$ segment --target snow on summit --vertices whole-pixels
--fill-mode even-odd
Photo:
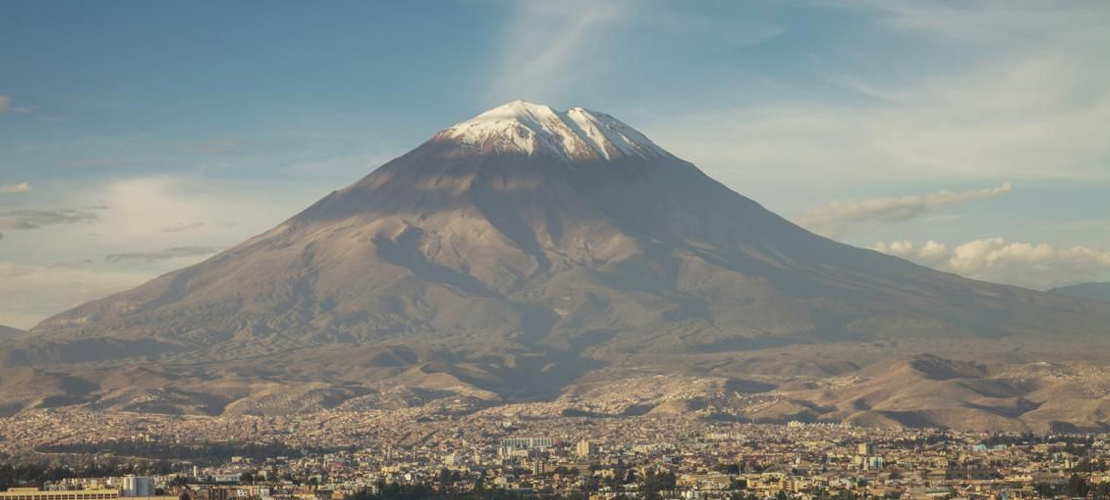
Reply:
[[[495,151],[510,151],[530,154],[553,154],[569,160],[596,158],[604,159],[668,157],[672,156],[638,131],[609,115],[577,107],[565,112],[554,110],[549,106],[518,100],[485,112],[471,119],[455,125],[441,132],[438,137],[452,139],[466,146]]]

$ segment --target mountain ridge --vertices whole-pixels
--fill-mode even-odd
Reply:
[[[11,338],[27,333],[23,330],[3,325],[0,325],[0,340]]]
[[[1095,300],[1106,301],[1110,301],[1110,282],[1093,282],[1054,288],[1048,292],[1064,295]]]

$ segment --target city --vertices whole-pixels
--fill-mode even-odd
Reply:
[[[9,458],[69,465],[54,481],[19,476],[9,467],[2,472],[8,488],[40,487],[52,491],[119,489],[121,496],[163,496],[194,499],[267,498],[363,499],[370,498],[457,498],[485,494],[492,498],[854,499],[859,498],[921,499],[1106,498],[1110,495],[1110,435],[969,433],[924,429],[868,429],[830,423],[740,424],[685,418],[614,418],[513,416],[494,411],[430,418],[395,411],[374,416],[353,412],[333,412],[303,417],[240,417],[232,420],[153,417],[113,421],[101,415],[46,412],[5,426],[0,449]],[[81,477],[90,462],[134,474],[149,474],[149,495],[128,494],[121,477]],[[12,500],[49,500],[54,497],[8,497]]]

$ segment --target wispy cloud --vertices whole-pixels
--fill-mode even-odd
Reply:
[[[208,255],[219,252],[222,249],[214,247],[192,246],[184,246],[182,247],[173,247],[161,250],[112,254],[105,257],[106,261],[115,263],[136,262],[140,262],[147,263],[156,261],[167,260],[186,257],[194,257]]]
[[[841,236],[861,227],[879,224],[896,224],[919,216],[937,208],[996,198],[1010,192],[1012,187],[1011,183],[1007,182],[995,187],[975,190],[957,191],[942,190],[932,193],[899,197],[834,202],[807,210],[797,221],[800,225],[820,234],[831,237]]]
[[[60,209],[56,210],[13,210],[0,212],[0,229],[9,230],[30,230],[52,225],[90,223],[100,220],[99,216],[91,212],[69,209]]]
[[[1103,47],[1110,46],[1110,32],[1105,27],[1108,11],[1106,2],[931,2],[814,0],[847,9],[863,18],[871,33],[891,37],[891,47],[861,48],[866,64],[853,64],[857,59],[829,62],[814,85],[829,91],[826,95],[812,92],[775,94],[757,99],[738,91],[706,96],[680,113],[660,116],[645,126],[663,145],[731,182],[793,183],[802,177],[824,186],[876,182],[1007,179],[1019,180],[1110,181],[1110,144],[1104,137],[1105,123],[1110,122],[1110,70]],[[790,90],[798,86],[790,80],[775,80],[774,85]]]
[[[605,45],[598,43],[621,18],[628,4],[622,1],[571,0],[556,2],[517,2],[512,4],[514,9],[509,23],[501,37],[500,50],[496,57],[498,62],[491,84],[491,99],[501,101],[523,98],[544,101],[555,100],[578,84],[591,78],[595,72],[605,67],[605,57],[589,58],[590,53],[595,54]]]
[[[200,228],[205,226],[205,222],[190,222],[188,223],[177,223],[159,228],[159,231],[165,233],[178,233]]]
[[[3,114],[7,112],[11,104],[11,97],[6,95],[0,95],[0,114]]]
[[[32,185],[28,182],[22,182],[22,183],[6,185],[0,186],[0,193],[27,193],[32,191]]]

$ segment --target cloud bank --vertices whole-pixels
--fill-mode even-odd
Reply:
[[[1110,251],[1102,251],[1079,245],[1064,247],[1041,243],[1008,242],[1001,238],[984,238],[965,242],[953,247],[931,240],[922,245],[916,245],[909,241],[877,242],[872,249],[942,270],[981,280],[1008,283],[1038,289],[1046,289],[1083,282],[1110,280]]]

